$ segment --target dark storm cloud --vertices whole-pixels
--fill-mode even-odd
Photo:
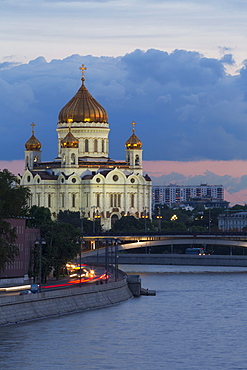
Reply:
[[[57,156],[56,125],[59,111],[77,91],[80,86],[80,72],[78,68],[83,62],[86,66],[86,85],[90,92],[108,112],[111,130],[110,137],[110,155],[114,158],[124,158],[124,145],[131,133],[130,123],[134,120],[137,124],[137,136],[143,141],[144,158],[150,160],[176,160],[180,161],[208,159],[217,160],[247,159],[246,139],[247,138],[247,62],[236,76],[227,75],[225,65],[232,65],[234,61],[231,54],[227,54],[220,59],[207,58],[195,51],[176,50],[171,53],[152,49],[145,52],[137,50],[122,57],[100,57],[73,55],[62,60],[53,60],[49,63],[42,57],[28,63],[17,66],[7,65],[0,72],[0,87],[1,115],[0,130],[1,160],[22,159],[24,146],[31,133],[30,124],[34,121],[37,125],[35,131],[38,138],[42,143],[43,159],[51,159]],[[6,138],[11,136],[12,143],[11,148]]]

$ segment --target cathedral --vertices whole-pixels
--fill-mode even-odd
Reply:
[[[116,161],[109,158],[109,131],[108,116],[106,110],[94,99],[85,86],[85,79],[84,75],[86,68],[82,64],[82,83],[80,88],[73,98],[62,108],[58,116],[57,133],[58,156],[52,162],[42,162],[40,141],[35,137],[34,124],[32,124],[32,134],[25,146],[25,170],[21,180],[21,185],[29,188],[31,192],[30,206],[34,205],[48,207],[54,220],[60,211],[68,210],[80,213],[80,217],[93,220],[96,218],[100,219],[100,223],[103,230],[111,229],[115,221],[127,215],[131,215],[137,218],[147,217],[151,218],[152,182],[148,175],[143,176],[142,161],[142,143],[135,134],[135,122],[132,123],[132,134],[126,142],[125,147],[125,161]]]

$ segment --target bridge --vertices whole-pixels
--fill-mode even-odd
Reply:
[[[121,246],[119,246],[119,249],[124,250],[140,248],[160,246],[164,246],[168,245],[172,247],[175,245],[186,245],[194,247],[198,245],[219,245],[223,246],[236,247],[247,248],[247,235],[244,233],[233,234],[231,233],[221,233],[219,234],[173,234],[151,235],[97,235],[85,236],[83,239],[91,242],[91,249],[96,249],[97,245],[102,246],[102,244],[108,240],[110,243],[118,240],[121,242]]]
[[[147,264],[182,265],[215,266],[224,266],[247,267],[247,255],[245,255],[245,248],[247,248],[247,235],[241,234],[234,234],[225,233],[223,234],[187,234],[175,235],[171,234],[167,235],[132,235],[124,236],[114,235],[86,236],[84,239],[91,243],[91,252],[86,252],[83,256],[85,262],[104,264],[106,259],[112,260],[116,261],[116,257],[119,264]],[[229,255],[208,255],[204,256],[180,254],[173,253],[175,245],[186,245],[191,247],[195,247],[199,245],[203,246],[205,250],[207,245],[229,246]],[[170,254],[155,254],[155,248],[160,246],[170,246]],[[132,249],[144,248],[145,254],[121,253],[121,251],[134,250]],[[233,247],[242,248],[242,255],[232,255],[232,251]],[[153,252],[150,254],[150,249]]]

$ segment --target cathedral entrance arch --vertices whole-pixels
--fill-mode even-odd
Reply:
[[[111,227],[112,229],[115,223],[119,218],[117,214],[113,214],[111,217]]]

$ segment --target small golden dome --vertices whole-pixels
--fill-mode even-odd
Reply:
[[[82,84],[80,88],[74,97],[61,109],[58,119],[59,123],[66,122],[108,122],[108,117],[107,113],[103,107],[95,100],[85,87],[84,83],[85,79],[84,76],[84,72],[86,69],[83,64],[81,68],[82,72]]]
[[[134,122],[132,122],[132,134],[130,138],[126,141],[126,148],[131,149],[141,149],[142,147],[142,143],[139,138],[135,135],[135,131],[134,126],[137,124]]]
[[[33,123],[31,124],[32,128],[32,135],[29,139],[25,144],[26,151],[27,150],[29,151],[40,150],[41,146],[41,144],[38,139],[34,136],[34,130],[35,124]]]
[[[71,129],[69,126],[69,132],[65,137],[65,138],[61,140],[61,147],[64,148],[78,148],[79,144],[79,140],[75,138],[73,134],[71,133]]]

